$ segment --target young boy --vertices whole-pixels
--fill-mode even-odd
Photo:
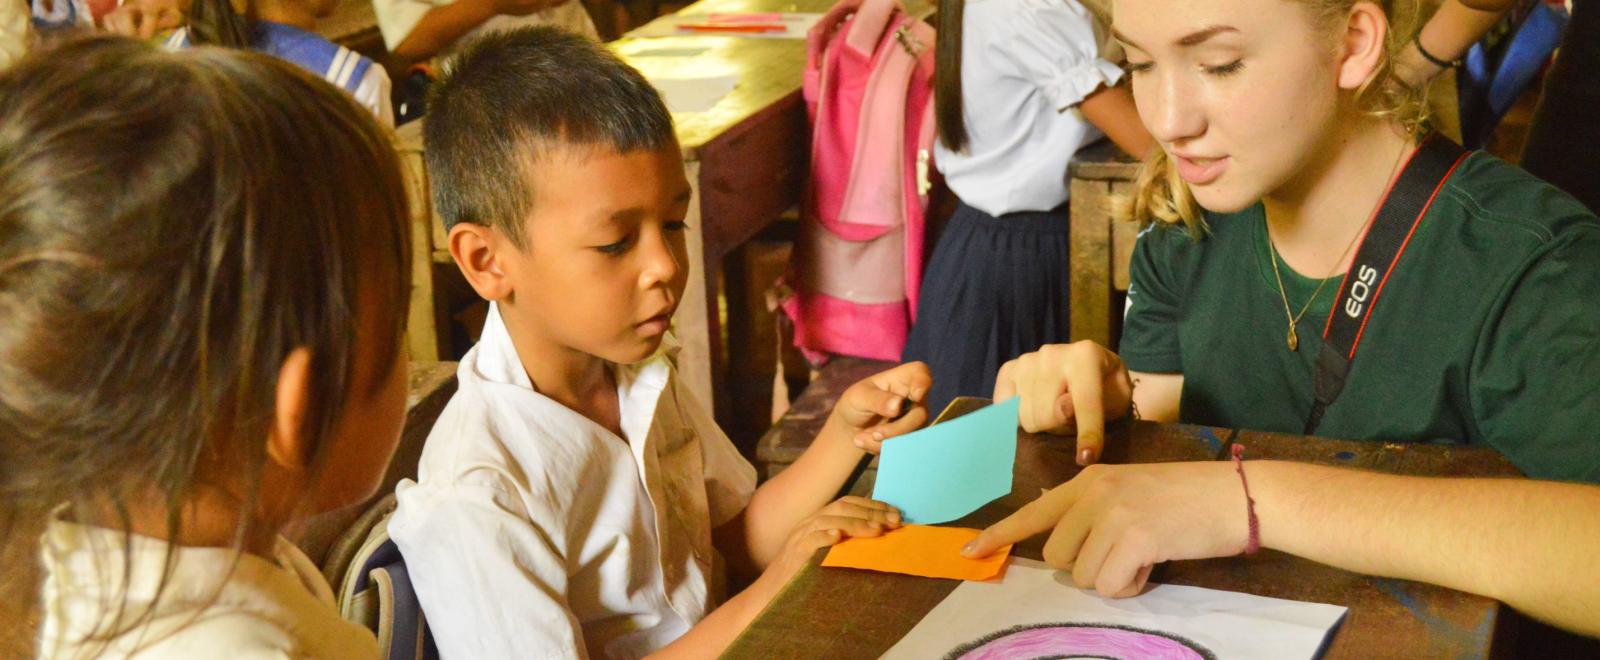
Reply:
[[[460,363],[460,388],[438,421],[422,456],[417,483],[402,482],[389,531],[401,550],[432,632],[444,657],[646,656],[710,657],[721,651],[819,549],[848,536],[872,536],[899,525],[899,514],[887,505],[855,497],[829,503],[865,450],[876,451],[881,440],[918,427],[928,415],[919,403],[897,420],[903,401],[920,402],[931,383],[923,364],[903,365],[850,387],[805,456],[757,490],[754,472],[674,374],[667,331],[689,275],[684,238],[690,193],[667,109],[642,76],[593,42],[550,28],[522,28],[477,40],[454,61],[435,91],[424,134],[437,209],[449,228],[450,251],[468,281],[492,305],[481,339]],[[719,608],[725,564],[738,574],[760,578]]]

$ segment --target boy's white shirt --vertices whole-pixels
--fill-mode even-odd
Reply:
[[[277,538],[274,561],[229,549],[173,546],[156,539],[53,519],[41,541],[46,578],[42,591],[42,622],[38,649],[41,658],[122,657],[255,659],[260,658],[377,658],[379,648],[371,631],[340,618],[330,586],[309,559],[287,540]],[[102,620],[102,615],[119,601],[126,603],[125,622],[152,611],[150,622],[116,637],[104,648],[82,641]],[[169,549],[176,557],[158,603],[154,595]],[[124,541],[131,543],[132,581],[124,593]]]
[[[505,15],[494,16],[462,36],[457,43],[464,43],[474,37],[493,31],[531,25],[548,25],[599,40],[598,33],[592,20],[580,0],[567,0],[559,5],[523,16]],[[386,46],[391,51],[404,40],[427,13],[436,8],[452,4],[457,0],[372,0],[375,16]],[[452,51],[453,47],[435,57],[442,57]]]
[[[445,658],[640,657],[677,639],[715,607],[723,589],[721,560],[712,545],[711,530],[742,512],[755,488],[756,474],[674,373],[670,338],[658,354],[640,364],[616,367],[623,438],[534,390],[495,306],[491,306],[482,337],[459,365],[459,389],[435,425],[422,455],[417,482],[403,481],[397,488],[398,508],[389,524],[390,537],[398,544],[436,642]]]

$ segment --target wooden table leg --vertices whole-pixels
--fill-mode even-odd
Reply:
[[[1112,346],[1112,257],[1111,238],[1114,215],[1109,207],[1111,184],[1105,181],[1073,179],[1070,185],[1070,336],[1073,341],[1090,340],[1105,346]]]

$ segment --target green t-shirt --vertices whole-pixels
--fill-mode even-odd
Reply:
[[[1405,442],[1461,442],[1493,446],[1531,477],[1600,482],[1600,221],[1570,196],[1491,156],[1475,152],[1450,177],[1420,225],[1372,311],[1341,396],[1325,413],[1318,436]],[[1301,433],[1312,403],[1313,363],[1340,280],[1329,281],[1298,325],[1299,351],[1290,353],[1286,345],[1287,320],[1273,272],[1261,205],[1237,213],[1209,215],[1210,235],[1197,241],[1183,228],[1163,225],[1144,231],[1135,246],[1120,355],[1131,370],[1184,374],[1180,414],[1184,422],[1279,432]],[[1320,281],[1300,275],[1278,262],[1291,307],[1298,313]]]

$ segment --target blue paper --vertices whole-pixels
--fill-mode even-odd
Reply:
[[[958,519],[1011,492],[1020,399],[1013,397],[1008,400],[931,427],[885,441],[880,454],[873,498],[896,506],[907,523],[935,524]]]

